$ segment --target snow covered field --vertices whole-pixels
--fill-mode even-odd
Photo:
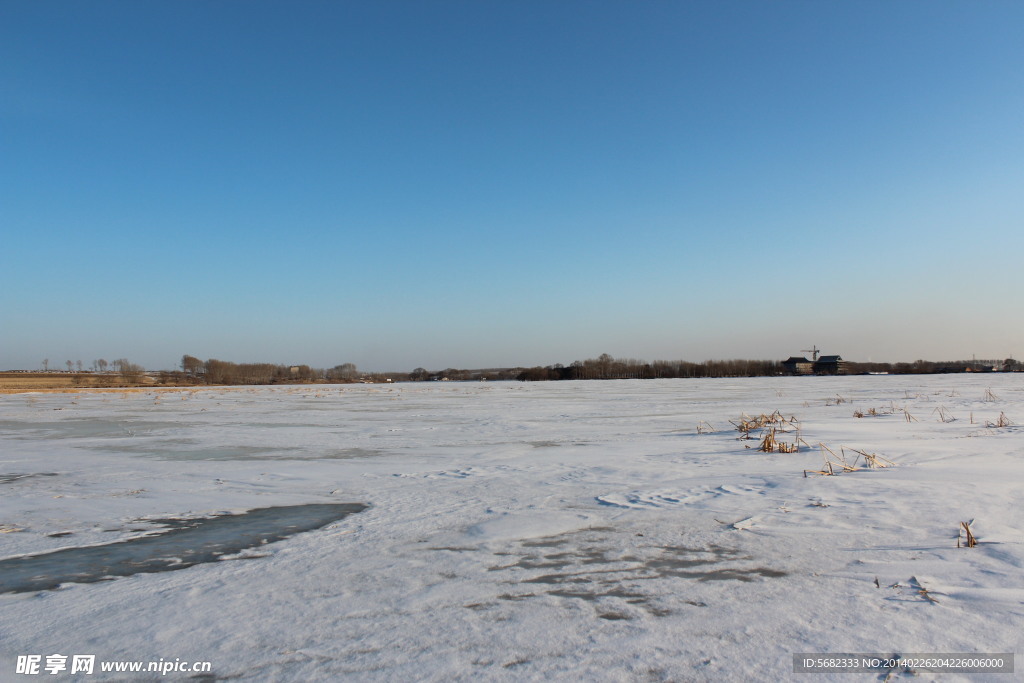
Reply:
[[[313,503],[365,503],[371,507],[326,526],[190,568],[0,595],[0,680],[483,680],[877,680],[887,674],[793,674],[793,653],[1024,653],[1024,426],[989,427],[1002,415],[1024,425],[1024,375],[947,376],[323,386],[0,396],[0,559],[131,539],[160,529],[153,521]],[[16,674],[18,655],[94,654],[99,661],[210,661],[213,674]],[[728,421],[775,411],[798,419],[806,446],[796,453],[762,453]],[[892,460],[897,466],[821,476],[821,441],[853,462],[853,447]],[[921,674],[918,680],[1011,680],[1014,675]],[[956,548],[959,523],[971,520],[978,547]],[[776,435],[793,443],[796,431]]]

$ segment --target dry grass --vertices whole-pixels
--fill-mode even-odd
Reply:
[[[800,424],[795,416],[786,417],[777,410],[769,414],[762,414],[752,417],[744,413],[738,421],[730,421],[742,435],[738,439],[745,440],[754,438],[752,432],[761,430],[759,436],[760,442],[758,450],[764,452],[794,453],[799,451],[799,445],[802,441],[807,446],[800,436]],[[793,442],[782,441],[777,438],[778,434],[787,433],[793,430],[797,431]]]
[[[853,416],[857,418],[872,417],[877,417],[897,414],[898,413],[903,413],[906,421],[910,422],[913,421],[916,423],[917,419],[910,415],[905,408],[898,407],[894,402],[890,402],[890,405],[877,408],[872,407],[867,410],[858,409],[854,411]]]
[[[7,394],[42,391],[61,392],[76,391],[82,389],[92,389],[120,387],[151,387],[157,380],[145,375],[139,383],[126,383],[117,375],[96,375],[89,373],[0,373],[0,394]]]
[[[780,431],[777,427],[770,427],[763,432],[761,441],[759,445],[758,450],[762,452],[771,453],[775,452],[782,453],[794,453],[799,452],[799,447],[801,443],[809,447],[807,443],[801,438],[798,429],[795,437],[792,442],[781,441],[776,438],[776,434]]]
[[[10,395],[32,393],[59,394],[120,394],[125,397],[152,394],[160,394],[173,393],[182,394],[182,400],[199,391],[244,391],[245,387],[231,386],[205,385],[177,386],[165,386],[149,384],[130,386],[123,385],[113,386],[99,386],[95,385],[75,386],[71,385],[61,386],[48,386],[42,384],[15,386],[6,386],[0,382],[0,395]]]
[[[744,436],[740,438],[749,438],[750,432],[770,426],[774,426],[785,431],[785,427],[798,427],[799,420],[793,416],[786,418],[777,410],[770,414],[762,414],[752,417],[744,413],[741,416],[738,422],[730,420],[730,423],[734,425]]]

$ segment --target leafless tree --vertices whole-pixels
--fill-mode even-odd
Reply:
[[[360,374],[355,364],[351,363],[345,363],[331,368],[324,373],[327,379],[331,381],[348,382],[358,378]]]
[[[182,370],[187,374],[191,376],[196,376],[202,373],[205,364],[198,358],[186,354],[182,356],[181,364]]]

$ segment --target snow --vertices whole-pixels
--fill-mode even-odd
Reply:
[[[37,592],[0,594],[0,681],[27,678],[14,674],[18,654],[97,654],[97,660],[210,660],[215,677],[237,680],[782,680],[792,678],[794,652],[995,653],[1020,651],[1024,640],[1024,511],[1024,427],[987,427],[1002,414],[1024,424],[1024,376],[990,375],[827,377],[534,383],[433,383],[7,395],[0,401],[0,559],[125,540],[160,529],[159,520],[317,503],[367,503],[367,510],[224,561]],[[729,420],[776,411],[798,419],[805,445],[796,453],[761,453],[756,439],[743,441]],[[822,469],[821,442],[852,460],[854,448],[884,457],[897,465],[826,476],[803,472]],[[962,521],[970,522],[978,547],[955,547]],[[983,674],[924,674],[919,679],[984,680]],[[866,676],[831,674],[816,679],[859,680]],[[97,672],[79,680],[124,680]]]

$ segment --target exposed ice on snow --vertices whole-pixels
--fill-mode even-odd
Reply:
[[[68,548],[43,554],[29,555],[0,560],[0,593],[37,591],[56,588],[65,583],[90,583],[118,577],[183,569],[197,564],[216,561],[234,553],[282,540],[295,534],[316,529],[365,509],[363,504],[310,504],[303,505],[254,509],[242,514],[182,519],[154,519],[147,522],[169,528],[165,530],[133,539],[106,544]]]

